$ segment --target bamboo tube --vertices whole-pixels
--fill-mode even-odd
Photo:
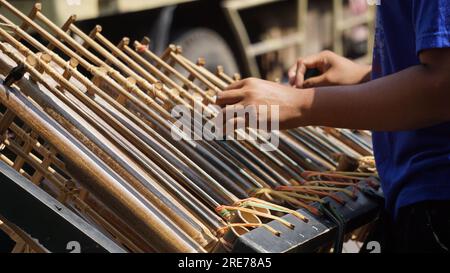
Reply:
[[[53,55],[54,60],[59,64],[65,66],[67,70],[71,71],[75,75],[77,79],[81,80],[82,82],[86,82],[91,83],[87,79],[82,76],[75,70],[65,64],[63,60],[56,55]],[[109,102],[114,104],[115,100],[111,101],[111,99],[99,89],[95,86],[89,86],[89,88],[100,95],[104,98]],[[39,49],[44,50],[37,41],[30,37],[25,33],[21,32],[20,29],[15,29],[20,33],[27,38],[27,40]],[[66,52],[68,52],[72,57],[77,59],[81,61],[82,63],[86,65],[84,59],[72,52],[66,48]],[[120,107],[116,102],[115,106],[122,110],[120,112],[128,114],[128,117],[130,117],[129,112]],[[132,140],[135,139],[133,135],[127,134],[126,137]],[[7,19],[0,15],[0,17],[4,21],[8,22]],[[123,126],[120,124],[114,127],[119,128]],[[87,69],[91,68],[90,65],[87,65]],[[111,118],[107,118],[107,120],[114,120]],[[46,53],[51,54],[49,51],[45,51]],[[154,117],[159,118],[156,114]],[[229,201],[233,202],[233,198]],[[119,89],[122,87],[116,87]],[[164,121],[165,120],[159,119],[160,120]],[[64,46],[61,47],[64,49]],[[167,126],[170,127],[170,125]]]
[[[329,149],[327,143],[317,141],[317,140],[304,130],[306,128],[303,128],[296,131],[292,130],[286,133],[286,138],[292,140],[305,146],[315,153],[330,164],[332,165],[336,165],[336,161],[332,154],[338,154],[338,152],[335,152]]]
[[[306,131],[311,135],[316,137],[321,143],[326,143],[330,149],[336,151],[335,153],[343,153],[357,157],[359,154],[355,151],[352,150],[343,143],[338,139],[332,136],[326,132],[327,131],[320,127],[310,127],[308,128],[302,128]]]
[[[64,45],[57,39],[50,35],[43,29],[18,11],[14,7],[10,6],[10,10],[19,17],[31,25],[36,30],[47,39],[49,40],[66,53],[77,59],[80,63],[89,67],[89,71],[95,74],[103,80],[109,85],[117,90],[128,99],[135,103],[147,113],[151,115],[151,116],[169,127],[172,127],[165,120],[161,120],[161,116],[157,115],[151,110],[146,107],[149,106],[157,110],[162,117],[170,121],[174,121],[169,113],[162,107],[152,99],[145,94],[138,88],[133,86],[122,76],[114,70],[109,70],[110,68],[103,62],[76,42],[72,38],[62,31],[44,16],[40,13],[37,14],[37,18],[44,22],[45,24],[63,38],[75,48],[84,54],[99,65],[106,66],[106,70],[112,77],[117,79],[128,88],[127,89],[143,100],[143,103],[124,90],[122,90],[121,86],[110,80],[104,75],[107,74],[100,69],[93,67],[82,58],[76,54]],[[222,191],[224,190],[221,185],[217,185]],[[237,180],[241,178],[236,175]],[[221,158],[226,160],[226,158]]]
[[[208,81],[219,87],[219,91],[221,91],[227,88],[231,82],[229,83],[224,82],[224,81],[215,75],[211,72],[204,68],[204,66],[206,62],[205,60],[199,60],[195,66],[189,59],[188,59],[182,55],[178,56],[187,64],[188,64],[200,74],[204,76]],[[220,93],[221,92],[217,92],[216,94]]]
[[[93,35],[93,39],[96,39],[111,51],[113,55],[123,60],[126,64],[130,66],[130,68],[138,73],[148,81],[154,84],[160,83],[160,81],[144,69],[138,65],[130,58],[117,47],[108,40],[101,34],[99,30]],[[188,109],[193,110],[192,106],[178,96],[173,94],[164,84],[161,88],[173,101],[188,108]],[[75,25],[71,28],[77,33],[81,32]],[[186,91],[182,93],[186,96],[191,96]],[[122,40],[121,44],[127,41]],[[182,92],[181,88],[179,91]]]
[[[28,18],[32,19],[33,21],[36,16],[37,12],[40,12],[42,9],[42,4],[40,3],[36,3],[33,7],[28,16]],[[27,30],[29,26],[26,22],[23,22],[21,26],[19,27],[25,31],[27,31]],[[17,35],[14,37],[20,41],[20,36]]]
[[[98,44],[79,30],[76,26],[72,25],[71,30],[76,34],[82,37],[89,45],[97,50],[101,54],[107,58],[107,59],[126,73],[131,75],[135,75],[131,70],[112,55],[107,52]],[[126,55],[125,55],[113,45],[109,42],[107,42],[103,39],[104,44],[106,42],[107,46],[111,48],[115,55],[120,55],[126,58]],[[192,109],[189,104],[185,104],[183,100],[178,96],[171,96],[176,99],[176,102],[181,103],[188,106],[188,108]],[[94,37],[99,37],[101,40],[100,32],[99,30],[91,32]],[[131,61],[131,65],[135,68],[140,69],[140,67]],[[141,69],[140,73],[146,73],[145,70]],[[153,76],[146,74],[150,76],[150,80],[154,80]],[[172,94],[171,91],[167,93]],[[130,59],[127,60],[130,61]]]
[[[149,92],[157,97],[166,103],[170,103],[167,96],[162,93],[155,90],[154,86],[150,85],[148,81],[145,80],[128,67],[118,60],[111,54],[102,47],[91,38],[79,29],[73,24],[70,24],[69,29],[70,30],[84,40],[84,42],[97,51],[106,58],[110,62],[135,80],[138,86],[142,87],[145,91]],[[53,25],[53,23],[45,17],[42,13],[38,13],[37,18],[43,22],[57,33],[58,37],[62,38],[74,48],[84,56],[95,63],[96,65],[104,67],[107,71],[111,71],[113,69],[111,67],[94,55],[88,51],[82,46],[78,44],[68,35],[62,32],[58,31],[59,29]],[[124,77],[116,73],[112,73],[113,78],[117,79],[119,82],[123,82],[125,80]],[[144,92],[140,91],[140,93],[136,88],[136,93],[140,96],[144,96]],[[97,30],[98,34],[101,30]]]
[[[60,132],[55,130],[51,123],[45,120],[41,114],[19,94],[12,93],[8,100],[2,85],[0,94],[0,98],[3,104],[10,109],[19,117],[23,120],[33,121],[29,125],[41,135],[50,141],[60,152],[66,159],[77,158],[78,160],[72,162],[73,168],[78,170],[81,174],[91,178],[85,181],[91,187],[98,190],[104,198],[115,200],[111,204],[117,209],[129,217],[132,221],[136,221],[136,228],[143,233],[158,234],[160,242],[155,242],[155,247],[162,251],[179,251],[183,252],[202,251],[191,244],[189,244],[187,238],[183,238],[182,234],[176,233],[168,228],[169,226],[162,221],[158,216],[149,210],[144,208],[141,203],[116,181],[110,174],[100,167],[86,154],[80,151],[74,143],[66,136]],[[1,1],[0,3],[4,5],[5,1]]]
[[[209,81],[201,75],[194,69],[183,61],[176,52],[172,50],[169,56],[172,58],[180,65],[190,73],[203,82],[208,88],[217,92],[217,93],[221,91],[218,87],[214,85]],[[206,96],[207,96],[207,94],[203,95]]]
[[[325,131],[329,134],[340,140],[352,149],[357,152],[362,156],[370,156],[371,154],[369,150],[364,147],[358,144],[350,137],[343,131],[333,128],[324,128]]]
[[[66,54],[76,59],[85,67],[87,67],[88,71],[98,76],[109,84],[117,86],[120,92],[128,98],[131,98],[131,94],[121,88],[123,85],[127,90],[141,98],[145,103],[147,105],[160,111],[161,114],[170,120],[170,114],[161,106],[148,96],[141,90],[137,87],[133,85],[124,77],[119,73],[108,66],[97,57],[88,51],[79,44],[71,37],[61,30],[43,15],[39,12],[37,12],[36,18],[43,22],[61,38],[67,42],[77,50],[89,57],[89,59],[100,67],[95,67],[75,53],[57,39],[51,35],[43,28],[31,20],[11,5],[5,1],[1,3],[10,11],[34,29],[46,39],[60,49]],[[118,81],[122,86],[112,83],[106,76],[107,73]],[[106,73],[99,68],[103,67]]]
[[[6,99],[3,87],[1,87],[0,97],[4,104],[15,112],[22,120],[33,120],[33,126],[35,130],[48,139],[57,147],[61,147],[62,153],[65,157],[70,158],[76,155],[80,160],[73,163],[80,166],[80,171],[87,171],[91,181],[96,181],[93,179],[99,179],[100,183],[107,184],[102,186],[102,190],[106,193],[111,191],[113,193],[118,191],[117,197],[113,197],[113,200],[117,198],[116,202],[110,202],[115,207],[119,207],[125,202],[129,205],[133,205],[133,210],[129,211],[130,206],[125,206],[123,209],[127,211],[126,215],[132,219],[134,215],[144,213],[136,202],[134,198],[121,189],[110,177],[103,169],[97,167],[95,163],[85,155],[79,153],[77,148],[72,144],[70,140],[65,138],[62,134],[56,131],[38,114],[30,111],[30,107],[29,103],[25,102],[23,97],[16,97],[16,94],[10,96],[10,99]],[[161,242],[155,242],[155,245],[162,251],[194,251],[194,249],[183,243],[179,243],[172,245],[174,239],[178,237],[169,233],[162,223],[158,224],[161,220],[151,221],[155,216],[146,211],[145,216],[146,226],[143,230],[143,234],[150,232],[150,239],[152,234],[160,234],[162,241],[166,241],[167,244],[158,246]],[[136,220],[136,228],[140,229],[140,220]],[[159,227],[161,230],[155,229]]]
[[[77,19],[77,16],[75,15],[71,15],[61,28],[62,31],[67,32],[69,29],[70,25],[74,23]],[[50,50],[54,50],[55,48],[55,46],[51,43],[49,43],[47,47]],[[41,12],[41,10],[37,11],[40,12]],[[37,12],[35,13],[37,14]]]
[[[223,66],[219,66],[218,65],[216,74],[224,81],[229,84],[231,84],[235,81],[225,73],[224,68]]]
[[[130,56],[125,58],[126,55],[122,57],[127,60],[127,63],[132,63],[130,57],[137,63],[151,73],[155,75],[160,79],[167,85],[172,87],[179,91],[182,96],[191,100],[194,100],[194,96],[178,84],[165,74],[159,70],[149,62],[148,62],[141,56],[129,47],[129,42],[130,44],[129,38],[124,38],[119,44],[118,48],[123,50],[127,54]],[[102,35],[102,40],[106,39]]]
[[[172,74],[177,76],[177,78],[181,79],[184,84],[190,89],[203,96],[211,103],[215,103],[215,100],[211,97],[203,90],[197,86],[187,79],[171,66],[164,61],[165,56],[170,54],[173,50],[176,50],[173,45],[172,45],[168,47],[166,51],[161,58],[149,50],[142,50],[141,54],[142,54],[148,58],[153,60],[157,63],[156,68],[163,68],[168,72]],[[138,48],[143,48],[142,44],[136,41],[135,43],[135,47]]]
[[[198,239],[200,244],[204,246],[210,243],[212,236],[195,221],[193,217],[181,209],[182,207],[176,200],[169,198],[169,195],[161,188],[156,187],[158,184],[150,177],[138,172],[136,167],[132,168],[127,165],[127,159],[122,160],[122,156],[110,150],[107,141],[103,140],[100,134],[95,135],[94,130],[88,127],[87,130],[83,130],[83,125],[73,118],[74,113],[69,113],[65,114],[65,109],[58,107],[63,103],[54,104],[44,96],[40,96],[43,93],[37,93],[38,97],[33,95],[34,100],[42,104],[45,111],[76,137],[122,177],[150,201],[158,207],[161,211],[167,215],[184,230],[191,236]],[[34,71],[29,72],[42,83],[45,85],[45,80]],[[8,37],[7,33],[0,29],[1,36]],[[66,87],[71,87],[73,92],[75,88],[66,82]],[[0,48],[5,52],[8,51],[0,44]],[[57,77],[62,77],[57,74],[46,71]],[[168,180],[169,176],[165,176],[164,181]],[[52,89],[51,86],[46,85],[48,89]],[[19,59],[12,56],[17,62]],[[55,89],[52,93],[58,93]],[[204,232],[204,238],[200,235]]]
[[[58,43],[60,44],[58,40],[57,40],[52,37],[48,38],[49,39],[54,40],[54,41],[57,45]],[[59,45],[59,47],[60,47],[67,52],[68,51],[66,47],[64,46]],[[43,35],[46,35],[45,31],[44,33],[40,33]],[[80,62],[82,62],[85,60],[81,59]],[[77,56],[72,56],[75,57]]]

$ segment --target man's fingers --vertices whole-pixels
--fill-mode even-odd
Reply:
[[[297,68],[296,73],[294,84],[293,86],[297,88],[301,88],[303,84],[304,80],[304,77],[307,69],[303,61],[301,60],[299,60],[297,64]]]
[[[304,87],[305,79],[305,74],[308,69],[317,69],[323,73],[328,69],[329,65],[326,54],[322,53],[311,55],[305,58],[299,59],[295,65],[290,69],[288,73],[289,79],[289,84],[294,87],[299,88]]]
[[[216,104],[222,107],[224,107],[228,105],[232,105],[238,103],[244,99],[244,94],[242,90],[229,90],[219,93],[217,96]]]
[[[298,87],[302,85],[304,78],[304,73],[306,72],[306,68],[303,63],[303,61],[302,59],[298,59],[295,65],[288,71],[289,83],[290,85],[294,87]]]
[[[320,87],[329,85],[325,75],[323,73],[322,75],[310,78],[303,83],[303,88],[307,88]]]
[[[242,89],[240,88],[244,87],[245,83],[245,79],[243,80],[237,81],[229,85],[225,90],[225,91],[237,89]]]
[[[296,74],[297,69],[297,65],[298,61],[288,70],[288,75],[289,79],[294,78]]]
[[[298,62],[300,61],[297,61],[289,70],[288,72],[289,82],[290,85],[293,86],[295,85],[296,74],[297,72]]]
[[[328,66],[329,66],[327,58],[321,54],[315,54],[317,55],[313,55],[307,58],[303,61],[304,66],[308,69],[317,69],[321,71],[322,73],[326,71]]]
[[[236,116],[236,111],[237,113],[239,108],[243,108],[244,106],[237,104],[239,105],[231,105],[224,107],[221,111],[218,116],[218,119],[220,116],[220,119],[216,121],[216,123],[217,129],[222,129],[224,135],[227,135],[235,131],[236,125],[239,124],[245,126],[246,121],[246,117],[244,116]]]

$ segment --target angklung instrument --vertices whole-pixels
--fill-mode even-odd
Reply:
[[[148,38],[133,43],[126,37],[116,45],[102,35],[102,28],[98,25],[89,33],[85,33],[75,25],[76,16],[71,16],[62,27],[58,27],[42,14],[40,4],[36,4],[29,15],[25,15],[5,0],[0,0],[0,74],[7,76],[15,67],[23,66],[27,74],[10,88],[0,85],[0,102],[1,170],[6,179],[18,185],[33,197],[22,204],[32,204],[43,219],[56,219],[46,225],[60,225],[72,235],[83,233],[96,247],[90,248],[80,243],[81,251],[142,252],[272,252],[315,251],[333,244],[334,251],[341,251],[343,240],[354,231],[374,220],[378,209],[379,184],[373,160],[369,132],[317,127],[300,128],[284,132],[276,132],[279,142],[278,147],[270,151],[261,149],[260,144],[270,144],[263,132],[255,130],[256,140],[209,141],[199,138],[175,140],[172,136],[172,129],[177,120],[171,113],[175,106],[182,105],[192,113],[206,112],[212,116],[219,114],[213,106],[215,96],[241,77],[237,74],[230,77],[220,66],[215,73],[207,70],[203,58],[194,63],[183,56],[181,48],[171,44],[160,57],[151,51]],[[21,225],[22,220],[4,203],[0,203],[0,226],[29,252],[62,251],[58,243],[77,245],[63,234],[37,238],[49,230],[34,230],[32,225]],[[211,121],[204,118],[199,123],[192,126],[201,126]],[[12,195],[1,199],[13,201]]]

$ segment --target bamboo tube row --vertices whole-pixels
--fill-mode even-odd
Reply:
[[[205,68],[206,60],[200,59],[195,63],[183,56],[181,48],[171,44],[161,57],[149,50],[149,38],[132,42],[126,37],[116,45],[103,36],[101,27],[97,26],[87,34],[76,26],[76,16],[71,16],[62,27],[58,27],[42,14],[42,5],[36,4],[28,17],[5,0],[0,0],[0,8],[14,16],[21,24],[17,25],[0,13],[0,74],[7,75],[17,64],[24,64],[27,74],[11,88],[1,87],[0,93],[1,111],[0,115],[1,159],[35,184],[39,186],[131,252],[210,252],[219,245],[229,245],[234,236],[223,236],[221,231],[230,226],[230,234],[245,234],[250,228],[265,226],[260,215],[273,217],[268,209],[255,206],[251,208],[254,213],[238,211],[231,219],[216,212],[222,205],[233,206],[257,194],[260,198],[293,208],[308,207],[310,202],[343,190],[344,186],[357,181],[352,175],[337,177],[319,177],[315,188],[305,188],[304,183],[313,181],[304,172],[358,171],[358,159],[372,155],[368,133],[336,129],[310,127],[275,133],[280,140],[279,147],[274,147],[267,139],[267,133],[253,129],[236,129],[237,136],[254,135],[254,139],[239,139],[227,141],[207,141],[196,129],[213,122],[201,113],[214,117],[219,112],[213,107],[215,96],[233,82],[240,79],[239,75],[230,76],[219,66],[215,74]],[[178,121],[172,114],[173,108],[182,105],[194,116],[199,115],[201,120],[182,120],[183,125],[193,128],[194,138],[173,139],[172,130]],[[261,144],[272,145],[273,151],[261,150]],[[289,193],[279,193],[284,186],[290,189]],[[40,39],[30,35],[29,30],[33,30]],[[363,163],[366,168],[370,161],[366,159]],[[243,221],[247,226],[235,226]],[[83,42],[75,41],[74,34]]]

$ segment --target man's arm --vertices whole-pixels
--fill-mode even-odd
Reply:
[[[434,49],[423,51],[420,55],[421,64],[404,70],[392,75],[359,85],[343,86],[321,87],[300,90],[259,80],[249,80],[232,85],[230,91],[224,92],[218,97],[218,104],[222,106],[236,104],[243,106],[252,105],[280,105],[280,128],[285,129],[301,126],[315,125],[356,129],[366,129],[378,131],[408,130],[422,128],[450,121],[450,49]]]
[[[434,49],[425,51],[420,54],[421,65],[414,66],[389,76],[359,85],[336,87],[326,87],[307,90],[301,95],[307,97],[304,101],[310,104],[303,106],[306,124],[385,131],[411,130],[430,126],[445,122],[450,121],[450,49]]]

